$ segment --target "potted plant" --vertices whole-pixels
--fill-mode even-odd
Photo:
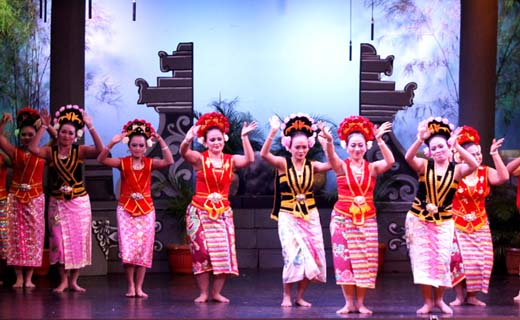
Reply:
[[[177,191],[176,195],[169,199],[168,204],[165,210],[166,214],[174,219],[178,227],[178,231],[181,236],[181,243],[165,245],[168,256],[169,265],[172,273],[192,273],[192,262],[190,249],[186,239],[186,210],[194,194],[193,187],[190,181],[181,180],[177,178],[172,181],[173,189]]]
[[[486,207],[488,214],[492,236],[494,251],[495,267],[503,270],[505,266],[509,274],[518,274],[520,261],[520,215],[515,203],[516,195],[516,188],[510,184],[506,184],[500,186],[492,187],[491,193],[486,202]]]

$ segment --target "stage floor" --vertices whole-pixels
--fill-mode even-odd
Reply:
[[[79,284],[87,289],[86,293],[65,292],[61,294],[52,293],[51,289],[55,284],[49,277],[35,278],[37,289],[11,289],[7,284],[0,288],[0,318],[7,319],[45,318],[62,319],[100,318],[105,319],[274,319],[362,318],[389,319],[439,319],[443,318],[462,319],[520,319],[520,304],[515,304],[512,299],[520,288],[520,278],[516,276],[493,276],[489,295],[479,296],[489,304],[486,308],[465,306],[454,308],[454,316],[448,317],[437,312],[419,317],[414,313],[422,304],[419,288],[413,284],[411,274],[383,274],[378,278],[375,290],[368,290],[365,304],[375,312],[371,317],[358,314],[338,315],[334,312],[344,304],[340,288],[334,284],[330,270],[327,284],[311,284],[304,297],[314,305],[309,308],[297,307],[281,308],[281,270],[241,270],[240,276],[228,280],[222,294],[231,299],[231,303],[227,304],[214,303],[196,304],[192,302],[198,293],[194,278],[190,275],[150,274],[146,276],[144,290],[151,296],[147,299],[125,297],[126,285],[124,275],[119,274],[104,276],[81,276]],[[454,295],[453,291],[449,290],[446,295],[446,302],[452,301]]]

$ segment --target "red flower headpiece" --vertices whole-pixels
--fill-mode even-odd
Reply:
[[[363,135],[367,143],[374,140],[374,132],[373,134],[374,127],[373,123],[368,119],[364,117],[360,116],[351,116],[346,118],[341,122],[337,131],[339,139],[346,142],[348,138],[351,133],[357,132]]]
[[[198,137],[203,139],[208,129],[216,127],[224,134],[228,134],[230,126],[228,118],[222,114],[217,112],[209,112],[211,113],[206,113],[199,117],[196,124],[199,128],[197,134]]]
[[[38,130],[41,124],[40,117],[38,110],[28,107],[24,107],[18,111],[16,117],[16,121],[18,129],[20,129],[25,126],[31,126]]]
[[[464,125],[461,129],[458,135],[457,141],[459,145],[463,145],[464,143],[471,142],[477,145],[479,145],[480,141],[480,138],[477,130],[470,126]]]

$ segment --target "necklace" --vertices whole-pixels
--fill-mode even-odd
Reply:
[[[132,164],[132,168],[135,170],[140,170],[144,168],[144,163],[141,161],[137,162],[137,163],[133,161]]]
[[[473,187],[474,186],[478,183],[478,176],[475,171],[474,173],[471,174],[463,178],[464,181],[466,185]]]
[[[223,154],[221,154],[218,159],[212,158],[210,155],[209,158],[211,162],[213,167],[216,168],[222,168],[223,162]]]
[[[69,157],[71,149],[70,151],[70,149],[65,153],[67,154],[63,154],[63,153],[61,149],[58,149],[58,159],[63,160],[67,159]]]
[[[351,161],[349,167],[350,165],[351,170],[357,175],[361,175],[363,173],[364,165],[364,161],[363,159],[360,165],[361,166],[355,166],[353,161]]]

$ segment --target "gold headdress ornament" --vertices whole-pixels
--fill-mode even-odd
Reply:
[[[480,137],[477,130],[470,126],[464,125],[461,129],[457,137],[457,141],[459,145],[463,145],[465,143],[471,142],[475,144],[475,145],[479,145],[480,141]]]
[[[227,140],[227,134],[229,131],[230,126],[228,118],[222,114],[217,112],[210,112],[204,114],[200,116],[195,125],[199,127],[197,134],[199,142],[203,143],[206,132],[211,128],[218,128],[224,135],[226,142]]]
[[[77,137],[82,137],[83,133],[82,129],[84,128],[83,111],[78,105],[67,105],[59,108],[59,110],[55,112],[55,117],[53,121],[54,125],[53,124],[54,128],[58,131],[60,126],[64,124],[68,123],[74,126],[76,130]]]
[[[439,135],[445,137],[448,141],[451,136],[452,130],[453,132],[454,127],[446,118],[436,117],[435,118],[431,117],[427,120],[427,126],[431,134],[429,138],[425,140],[425,142],[428,146],[430,140],[435,136]]]
[[[151,139],[150,139],[152,135],[155,131],[151,124],[147,121],[138,119],[134,119],[133,121],[128,121],[123,127],[123,132],[127,134],[125,138],[123,138],[122,142],[128,145],[129,140],[132,135],[142,135],[146,138],[148,147],[151,147],[153,143]]]
[[[281,126],[282,132],[284,136],[290,136],[296,132],[300,132],[304,133],[307,137],[311,137],[315,135],[315,131],[317,130],[317,126],[314,123],[314,119],[309,116],[309,115],[301,113],[292,114],[284,119],[284,123]]]
[[[27,126],[31,126],[38,130],[41,124],[40,115],[38,111],[38,110],[28,107],[24,107],[17,112],[16,119],[17,128],[20,129],[23,127]]]

